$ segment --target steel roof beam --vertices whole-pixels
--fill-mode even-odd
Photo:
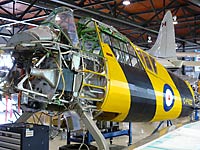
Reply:
[[[13,0],[5,0],[1,2],[0,1],[0,5],[3,5],[13,2]]]
[[[157,7],[156,11],[161,11],[162,9],[164,13],[165,14],[164,10],[165,12],[165,8],[166,9],[172,9],[181,7],[182,8],[189,6],[189,4],[182,4],[174,6],[169,6],[166,8],[166,7],[160,8],[158,9]],[[152,13],[155,11],[153,10],[146,10],[148,11],[135,12],[130,15],[140,15],[145,14]],[[163,8],[164,8],[164,9],[163,9]]]
[[[119,27],[119,25],[126,26],[134,27],[139,28],[141,29],[149,32],[158,34],[158,31],[152,30],[141,26],[133,23],[133,22],[128,21],[125,19],[121,20],[120,18],[113,18],[113,17],[108,15],[101,12],[95,12],[94,10],[86,9],[76,6],[60,0],[49,0],[49,3],[46,5],[43,4],[45,3],[39,3],[39,1],[36,2],[34,6],[37,6],[39,8],[47,9],[49,10],[59,6],[67,6],[73,8],[75,11],[75,15],[79,17],[84,15],[95,16],[94,18],[101,19],[103,19],[110,23],[111,25],[115,24],[114,25]],[[196,43],[195,43],[182,39],[178,38],[175,38],[180,41],[190,43],[195,44],[199,45]],[[25,2],[29,2],[31,1],[25,0],[23,0],[24,4]],[[163,9],[166,9],[170,7],[170,5],[169,5]],[[50,8],[45,8],[48,7]],[[21,0],[20,2],[22,2]]]
[[[30,10],[26,13],[35,13],[33,12],[44,10],[40,8],[36,8],[31,10]],[[19,16],[23,14],[23,12],[19,12],[21,13],[18,13],[15,15]]]
[[[87,0],[80,0],[79,6],[84,6],[84,2]]]
[[[197,12],[192,9],[188,7],[183,8],[188,12],[192,14],[197,14],[198,16],[199,12]]]
[[[105,14],[104,16],[102,12],[95,12],[88,9],[85,9],[78,6],[58,0],[51,0],[49,1],[55,4],[52,7],[55,7],[60,5],[61,7],[62,5],[73,8],[75,11],[76,16],[79,18],[81,17],[79,16],[83,16],[83,12],[88,13],[89,15],[93,14],[92,15],[98,16],[98,18],[97,17],[93,17],[98,19],[100,18],[105,19],[107,19],[108,22],[110,20],[115,22],[115,25],[119,25],[119,23],[126,25],[130,25],[130,26],[142,29],[150,32],[155,33],[157,34],[158,32],[154,30],[148,29],[144,27],[128,22],[125,21],[127,20],[123,20],[111,17]],[[198,45],[199,44],[195,43],[189,41],[183,40],[185,39],[175,38],[177,39],[184,42],[196,44]],[[39,5],[39,3],[36,3],[36,5]],[[112,22],[111,22],[112,24],[114,23]],[[24,0],[26,1],[28,0]],[[52,9],[54,8],[50,8]]]
[[[149,32],[158,34],[158,31],[152,30],[139,25],[134,24],[128,21],[119,19],[120,18],[114,18],[108,15],[109,14],[104,14],[101,12],[96,12],[89,9],[86,9],[76,6],[73,5],[59,0],[49,0],[52,2],[58,3],[62,5],[70,7],[76,9],[75,14],[78,14],[80,17],[80,13],[82,15],[84,15],[83,12],[87,13],[94,16],[98,16],[98,18],[101,17],[103,19],[107,19],[107,21],[111,21],[110,24],[115,22],[115,25],[121,25],[128,26],[126,25],[138,28],[145,30]],[[176,37],[176,39],[183,42],[190,43],[198,45],[200,44],[196,43],[182,39]],[[79,11],[79,15],[78,13]]]
[[[13,16],[14,17],[12,13],[11,13],[3,7],[1,6],[0,5],[0,9],[7,13],[9,15]]]
[[[172,1],[166,6],[160,10],[153,16],[148,20],[142,24],[144,25],[142,26],[145,26],[149,23],[158,15],[164,10],[166,9],[174,3],[175,1],[174,0]]]
[[[48,17],[48,15],[43,15],[41,16],[40,16],[32,18],[26,19],[21,21],[14,19],[10,19],[5,17],[1,17],[0,15],[0,19],[2,20],[5,20],[11,22],[15,22],[10,24],[13,24],[11,25],[18,24],[24,24],[32,26],[39,26],[37,24],[29,23],[29,21],[33,21],[34,20]],[[2,27],[9,26],[9,24],[3,24],[5,25],[0,25],[0,29]]]
[[[154,12],[156,13],[154,14],[157,14],[157,10],[155,9],[154,4],[152,0],[150,0],[150,2]],[[158,15],[156,16],[158,20],[160,20],[159,16]]]
[[[12,34],[4,33],[0,33],[0,36],[12,36]]]
[[[187,0],[189,3],[195,6],[200,8],[200,1],[198,0]]]
[[[55,8],[60,6],[62,5],[57,6],[59,5],[55,5],[49,6],[51,5],[47,5],[44,3],[38,3],[38,1],[34,4],[34,8],[35,7],[46,10],[50,10],[51,11]],[[30,5],[31,1],[32,0],[19,0],[16,2],[22,4],[26,5]]]
[[[17,19],[22,20],[25,15],[33,6],[36,2],[38,0],[34,0],[26,9],[27,10],[23,11],[23,14],[22,12],[21,16]]]
[[[105,1],[101,1],[97,2],[84,5],[85,4],[80,5],[80,6],[85,8],[94,6],[99,5],[108,4],[108,3],[116,1],[117,0],[103,0]]]

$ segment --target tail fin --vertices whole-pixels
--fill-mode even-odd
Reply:
[[[176,52],[175,35],[173,21],[172,15],[170,11],[167,11],[167,12],[164,17],[161,23],[159,33],[156,41],[152,48],[148,51],[150,54],[156,57],[163,58],[176,58]]]

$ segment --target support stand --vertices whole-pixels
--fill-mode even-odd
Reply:
[[[164,122],[165,121],[161,121],[157,127],[152,133],[152,135],[156,133]],[[167,120],[167,127],[172,126],[172,124],[171,120]]]
[[[195,108],[194,115],[194,120],[197,121],[199,120],[199,113],[197,108]]]
[[[104,127],[104,125],[101,125],[97,123],[95,123],[100,131],[101,131],[101,133],[104,137],[106,139],[110,139],[110,143],[112,146],[113,138],[116,137],[123,136],[127,135],[129,137],[128,146],[132,145],[132,124],[133,123],[129,122],[129,129],[121,130],[119,130],[117,126],[113,125],[114,122],[110,122],[108,120],[105,126],[105,127],[106,128],[101,128]],[[71,142],[82,143],[83,141],[83,139],[85,135],[79,134],[81,135],[72,135],[71,137],[71,132],[72,131],[68,130],[67,135],[68,139],[67,137],[67,142],[68,146]],[[84,142],[86,145],[90,145],[92,141],[94,141],[95,140],[89,131],[86,132],[86,137],[84,141]]]

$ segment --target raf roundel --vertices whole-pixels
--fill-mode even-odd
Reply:
[[[175,102],[174,97],[174,93],[171,87],[167,84],[164,85],[163,98],[164,109],[167,113],[167,111],[171,110],[174,104],[174,100]]]

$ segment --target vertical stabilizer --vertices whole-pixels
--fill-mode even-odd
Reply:
[[[156,41],[152,48],[148,51],[150,54],[156,57],[163,58],[176,58],[176,51],[175,36],[173,20],[172,15],[170,11],[167,11],[167,12],[164,17],[161,23],[159,33]]]

